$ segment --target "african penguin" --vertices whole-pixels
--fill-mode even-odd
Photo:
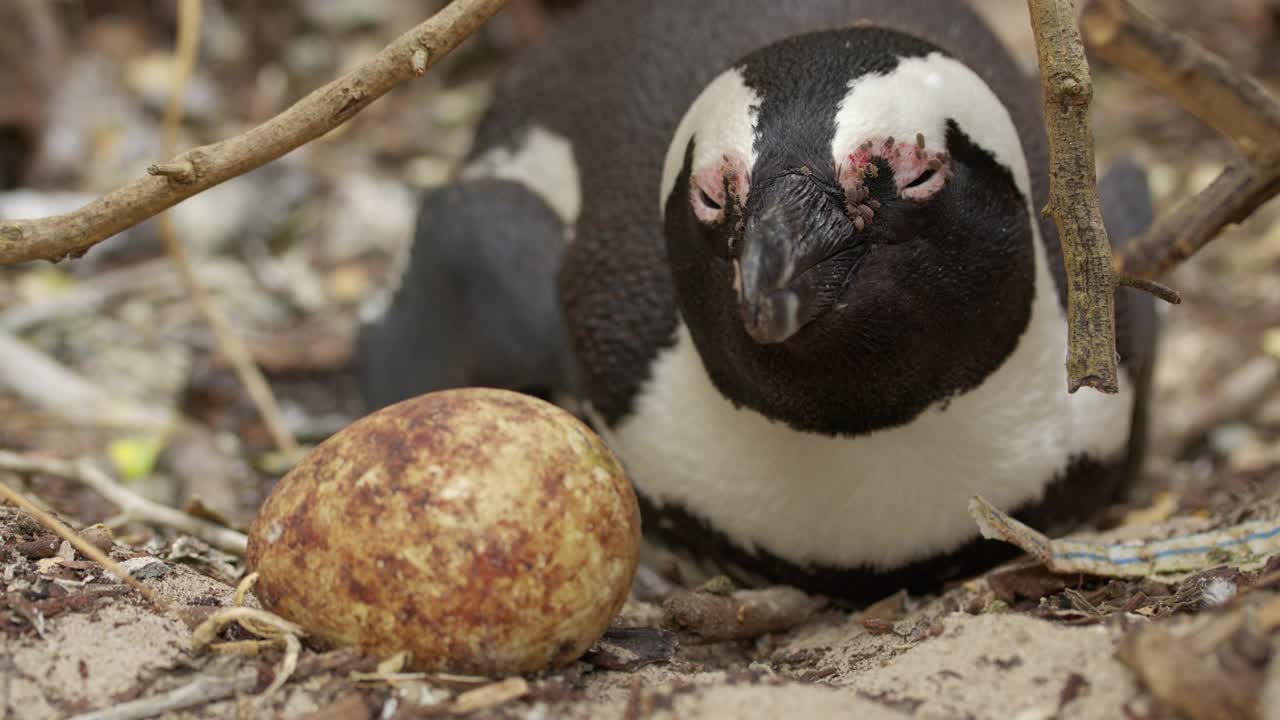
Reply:
[[[1065,285],[1056,229],[1038,213],[1047,200],[1047,151],[1037,82],[1023,74],[994,35],[965,3],[921,0],[593,0],[504,75],[458,179],[423,198],[415,240],[394,286],[369,303],[359,351],[364,390],[374,407],[442,387],[483,383],[575,399],[625,464],[643,504],[646,534],[744,582],[781,582],[855,602],[874,599],[903,587],[924,590],[1007,557],[1006,547],[979,540],[966,501],[975,493],[1051,532],[1089,519],[1132,478],[1140,461],[1156,325],[1149,299],[1125,289],[1116,294],[1122,388],[1118,395],[1065,391]],[[1144,173],[1125,163],[1102,179],[1104,214],[1117,242],[1140,233],[1152,219]]]

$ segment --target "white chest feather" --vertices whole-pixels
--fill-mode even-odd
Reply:
[[[607,440],[624,461],[638,489],[659,506],[675,503],[703,518],[742,547],[763,549],[792,562],[852,566],[863,564],[890,567],[951,548],[977,534],[966,508],[969,497],[980,493],[999,506],[1012,508],[1040,498],[1047,483],[1080,453],[1105,458],[1120,452],[1127,442],[1133,397],[1126,381],[1116,397],[1086,390],[1070,395],[1064,391],[1065,326],[1053,298],[1040,297],[1019,349],[978,389],[927,410],[910,424],[859,437],[841,438],[799,432],[750,410],[736,408],[714,388],[683,324],[674,347],[664,351],[654,368],[653,377],[637,400],[634,413],[608,433]]]

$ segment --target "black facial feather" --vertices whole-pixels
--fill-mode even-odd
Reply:
[[[875,220],[854,233],[849,212],[831,192],[839,180],[832,154],[835,115],[851,81],[865,74],[892,72],[901,57],[924,56],[937,49],[921,40],[883,29],[852,28],[797,37],[752,54],[740,67],[748,83],[760,96],[752,187],[743,223],[724,222],[708,243],[686,242],[695,220],[688,206],[689,154],[672,197],[667,216],[667,250],[685,322],[715,386],[730,400],[802,430],[832,434],[859,434],[907,423],[932,404],[977,386],[1012,353],[1029,320],[1035,282],[1031,217],[1011,173],[951,121],[946,136],[952,178],[938,193],[922,201],[900,198],[891,169],[880,161],[866,180],[869,201],[876,201]],[[802,263],[793,267],[789,288],[801,298],[806,324],[782,342],[762,344],[746,332],[731,260],[707,251],[712,247],[731,247],[737,228],[756,229],[762,224],[778,226]]]
[[[902,58],[921,57],[939,49],[910,36],[882,29],[865,28],[814,33],[796,36],[750,54],[741,65],[744,81],[763,98],[757,114],[756,165],[753,171],[753,178],[767,177],[794,167],[805,167],[824,180],[834,184],[836,172],[831,155],[831,141],[835,132],[835,111],[847,93],[850,81],[869,74],[886,74],[894,70]]]

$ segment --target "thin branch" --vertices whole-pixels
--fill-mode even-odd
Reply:
[[[300,446],[290,430],[274,394],[244,341],[231,325],[223,309],[198,278],[185,248],[177,237],[169,215],[159,217],[159,227],[166,244],[168,253],[178,268],[190,298],[210,327],[223,354],[227,358],[262,419],[277,449],[296,459],[301,453]]]
[[[1280,151],[1262,164],[1238,160],[1228,165],[1212,183],[1198,194],[1181,202],[1177,208],[1163,217],[1141,238],[1129,244],[1117,259],[1120,269],[1142,277],[1156,277],[1168,271],[1200,250],[1231,224],[1242,222],[1260,207],[1280,193]]]
[[[213,144],[192,149],[155,168],[155,173],[114,191],[69,214],[31,220],[0,221],[0,265],[43,259],[53,261],[82,255],[95,244],[145,220],[195,194],[272,161],[339,126],[400,83],[420,75],[446,55],[502,7],[506,0],[454,0],[431,18],[396,39],[374,57],[342,77],[312,92],[276,117],[240,135]],[[171,172],[184,164],[190,165],[190,172]]]
[[[1194,254],[1230,224],[1240,222],[1280,192],[1280,102],[1259,83],[1185,37],[1166,28],[1124,0],[1091,0],[1083,15],[1083,27],[1093,53],[1140,76],[1162,92],[1178,101],[1185,109],[1231,139],[1243,159],[1232,163],[1206,190],[1184,202],[1140,240],[1128,246],[1116,263],[1123,271],[1147,278],[1157,276]]]
[[[131,576],[129,572],[123,568],[102,551],[56,518],[36,506],[19,493],[0,481],[0,496],[27,512],[60,537],[67,541],[85,556],[97,562],[125,583],[131,586],[147,599],[154,607],[163,611],[168,605],[147,587]]]
[[[1068,392],[1074,392],[1085,385],[1110,394],[1118,392],[1114,304],[1115,277],[1112,269],[1111,248],[1100,210],[1096,188],[1094,144],[1089,118],[1093,84],[1077,25],[1074,0],[1028,0],[1040,65],[1050,143],[1050,197],[1043,213],[1053,218],[1059,230],[1068,288]]]
[[[141,522],[170,528],[193,536],[223,551],[243,556],[247,543],[246,534],[192,516],[184,512],[152,501],[134,493],[113,480],[109,475],[90,460],[70,461],[0,451],[0,470],[23,474],[42,473],[78,481],[93,490],[118,507],[128,516]]]
[[[203,7],[203,0],[179,0],[177,36],[175,50],[175,70],[171,91],[162,120],[163,146],[167,154],[173,154],[176,150],[182,117],[184,113],[184,98],[185,90],[196,63]],[[153,165],[149,172],[182,181],[182,175],[195,170],[180,162],[175,168],[168,167],[169,172],[161,172],[162,165]]]
[[[220,305],[201,282],[194,269],[191,259],[178,235],[169,213],[162,213],[159,219],[159,229],[169,255],[178,269],[189,296],[213,331],[217,342],[258,411],[277,449],[293,458],[300,456],[300,449],[296,439],[288,427],[276,398],[245,344],[232,327]],[[176,153],[186,87],[196,62],[203,0],[182,0],[179,6],[177,47],[175,52],[177,70],[163,121],[165,154]],[[159,173],[183,182],[181,174]]]
[[[1156,281],[1118,273],[1116,277],[1119,285],[1136,289],[1150,294],[1170,304],[1182,304],[1181,295],[1175,290]]]

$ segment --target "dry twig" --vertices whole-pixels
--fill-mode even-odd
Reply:
[[[334,129],[401,82],[423,74],[502,7],[506,0],[454,0],[431,18],[397,38],[370,60],[312,93],[272,119],[240,135],[213,144],[192,149],[149,169],[149,175],[67,214],[31,220],[0,221],[0,266],[39,259],[54,261],[83,254],[95,244],[145,220],[191,196],[262,165]]]
[[[1231,138],[1242,158],[1230,164],[1210,186],[1158,221],[1148,233],[1113,257],[1097,202],[1092,134],[1087,119],[1093,89],[1076,21],[1075,0],[1028,0],[1039,55],[1051,149],[1051,198],[1045,210],[1059,227],[1068,283],[1068,390],[1073,392],[1084,384],[1109,393],[1118,390],[1113,301],[1115,288],[1126,286],[1149,292],[1169,302],[1179,302],[1177,294],[1152,279],[1194,254],[1229,224],[1241,221],[1280,192],[1280,103],[1255,80],[1232,69],[1227,63],[1136,10],[1127,0],[1087,0],[1082,26],[1096,54],[1143,77],[1212,127]]]
[[[14,504],[34,517],[45,526],[68,542],[84,555],[98,563],[143,595],[155,608],[162,610],[167,609],[167,604],[144,585],[134,578],[104,552],[53,516],[37,507],[23,496],[3,482],[0,482],[0,496]]]
[[[178,269],[189,296],[211,328],[219,346],[231,364],[262,419],[277,449],[293,458],[300,455],[298,443],[287,425],[275,396],[244,343],[232,327],[221,307],[200,280],[183,243],[179,239],[170,214],[162,213],[159,218],[159,229],[169,255]],[[165,155],[176,154],[186,86],[196,63],[203,0],[181,0],[179,5],[176,56],[176,70],[173,86],[163,120]]]
[[[1089,116],[1092,93],[1092,79],[1077,25],[1075,0],[1028,0],[1040,65],[1050,143],[1050,198],[1043,212],[1053,218],[1059,230],[1068,288],[1068,393],[1085,385],[1106,393],[1118,393],[1118,370],[1115,339],[1114,297],[1116,289],[1124,284],[1144,290],[1170,302],[1180,302],[1177,293],[1152,281],[1124,278],[1113,266],[1111,245],[1103,221],[1097,196],[1094,145]]]
[[[234,598],[234,606],[216,611],[192,632],[192,649],[198,651],[207,649],[219,653],[256,655],[263,646],[283,647],[284,656],[273,681],[255,700],[267,699],[288,681],[297,668],[302,648],[300,638],[306,634],[302,627],[268,611],[250,607],[244,605],[247,594],[258,578],[258,573],[251,573],[242,580],[237,587]],[[233,641],[214,644],[219,633],[233,622],[263,639],[259,641]]]
[[[193,631],[192,646],[194,650],[210,649],[215,650],[247,650],[251,653],[256,653],[261,643],[250,643],[236,642],[214,645],[213,641],[221,630],[235,621],[249,631],[264,638],[265,643],[284,647],[284,656],[273,681],[257,698],[265,699],[283,686],[297,669],[301,651],[300,639],[306,632],[298,625],[267,611],[250,607],[238,606],[217,611]]]
[[[1231,139],[1242,158],[1230,164],[1210,186],[1160,220],[1144,238],[1128,246],[1116,262],[1123,271],[1146,277],[1158,276],[1198,251],[1229,224],[1240,222],[1280,192],[1280,102],[1257,81],[1233,68],[1189,39],[1166,28],[1132,6],[1127,0],[1090,0],[1083,17],[1083,27],[1093,53],[1144,78],[1160,91],[1178,101],[1185,109]]]
[[[1074,4],[1068,0],[1028,0],[1039,58],[1051,149],[1050,171],[1051,195],[1043,213],[1052,216],[1059,229],[1068,287],[1068,392],[1074,392],[1084,384],[1110,394],[1118,391],[1114,322],[1114,283],[1112,279],[1110,243],[1102,219],[1096,189],[1096,172],[1092,131],[1088,119],[1092,90],[1092,81],[1075,20]]]
[[[0,451],[0,469],[20,474],[43,473],[78,481],[93,490],[118,507],[129,517],[146,523],[170,528],[193,536],[223,551],[243,556],[247,542],[246,534],[192,516],[184,512],[152,501],[136,494],[117,483],[91,460],[68,461]]]

